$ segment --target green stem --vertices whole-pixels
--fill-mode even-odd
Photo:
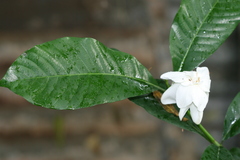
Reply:
[[[219,147],[222,145],[220,144],[219,144],[209,132],[200,124],[201,125],[198,125],[200,130],[204,133],[207,138],[206,138],[210,143],[215,145]]]
[[[213,136],[200,124],[198,126],[200,130],[204,133],[205,136],[203,136],[204,138],[212,144],[213,144],[219,147],[222,146],[219,142],[215,140]],[[190,113],[190,111],[187,111],[187,113],[190,117],[191,116]]]

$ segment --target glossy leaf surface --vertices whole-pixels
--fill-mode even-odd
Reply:
[[[204,152],[201,158],[201,160],[234,160],[231,154],[227,149],[223,147],[219,147],[215,145],[211,145],[207,147]]]
[[[152,93],[147,95],[129,98],[131,101],[140,106],[144,108],[147,112],[156,117],[167,122],[175,125],[181,128],[198,133],[204,137],[207,138],[204,134],[200,129],[198,125],[197,125],[192,121],[190,116],[186,114],[186,116],[184,117],[188,118],[188,121],[180,121],[178,116],[173,115],[175,114],[168,113],[154,97]],[[159,86],[163,87],[161,88],[167,89],[167,87],[164,80],[158,80]]]
[[[232,155],[234,160],[240,160],[240,148],[233,148],[229,150]]]
[[[223,136],[222,140],[225,140],[240,133],[240,94],[239,92],[235,98],[234,98],[229,107],[226,114],[224,122],[224,127]]]
[[[192,70],[208,58],[212,54],[217,50],[220,45],[221,45],[237,26],[240,20],[240,0],[182,0],[181,5],[176,15],[171,28],[170,37],[170,51],[173,63],[174,71],[179,71]]]
[[[126,53],[113,49],[108,48],[96,40],[89,38],[82,38],[66,37],[44,43],[36,46],[28,50],[24,53],[11,65],[6,74],[0,82],[0,85],[8,88],[17,94],[22,96],[30,102],[47,108],[62,109],[74,109],[91,106],[104,103],[112,102],[128,98],[129,97],[145,94],[157,89],[158,87],[156,82],[146,68],[142,65],[132,56]]]

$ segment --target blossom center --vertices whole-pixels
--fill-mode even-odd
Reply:
[[[188,80],[190,82],[194,85],[198,85],[200,82],[200,77],[189,77]]]

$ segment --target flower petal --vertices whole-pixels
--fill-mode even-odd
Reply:
[[[210,85],[211,83],[209,71],[207,67],[198,67],[196,71],[197,71],[197,74],[200,79],[200,83],[199,84],[204,91],[206,92],[210,92]]]
[[[211,92],[210,91],[211,80],[207,80],[203,81],[201,79],[201,83],[200,81],[199,85],[203,91],[207,92]]]
[[[207,67],[197,67],[196,71],[199,77],[203,78],[210,79],[210,76],[209,71]]]
[[[203,111],[199,111],[194,104],[191,104],[190,107],[190,111],[192,119],[195,124],[200,124],[202,120],[203,115]]]
[[[185,73],[181,72],[168,72],[163,74],[159,77],[162,79],[171,80],[174,82],[179,83],[185,81],[186,79]]]
[[[186,107],[184,108],[180,108],[179,115],[179,119],[182,120],[184,116],[189,108],[190,107]]]
[[[196,86],[195,85],[193,90],[195,91],[192,94],[192,98],[193,102],[196,106],[199,111],[203,111],[205,108],[208,102],[209,97],[209,93],[208,92],[204,92],[200,87]]]
[[[191,104],[193,102],[192,97],[192,86],[184,86],[180,85],[177,90],[176,95],[176,102],[178,107],[180,108],[184,108]]]
[[[196,77],[197,76],[197,72],[195,71],[184,71],[185,75],[189,78]]]
[[[164,104],[172,104],[176,103],[176,92],[178,88],[180,85],[181,84],[174,84],[168,88],[163,94],[161,98],[161,102]]]

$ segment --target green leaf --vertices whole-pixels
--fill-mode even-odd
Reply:
[[[227,111],[224,122],[224,128],[222,140],[225,140],[236,135],[240,133],[240,93],[238,93],[231,103]]]
[[[192,70],[206,60],[209,56],[215,52],[218,48],[234,30],[240,21],[240,0],[182,0],[178,13],[176,15],[171,28],[170,37],[170,50],[173,63],[173,67],[175,71],[179,71]]]
[[[0,80],[0,87],[3,87],[4,84],[3,81]]]
[[[233,148],[229,150],[232,155],[234,160],[240,160],[240,148]]]
[[[219,147],[215,145],[211,145],[207,147],[204,152],[201,158],[201,160],[234,160],[230,152],[225,148],[221,146],[222,147]]]
[[[200,129],[198,125],[197,125],[192,121],[190,116],[186,114],[186,116],[184,117],[188,118],[188,121],[180,121],[178,117],[164,110],[160,103],[154,98],[152,92],[151,94],[145,95],[140,96],[136,97],[129,98],[131,101],[138,105],[142,107],[150,114],[158,118],[167,122],[175,125],[186,130],[192,131],[193,132],[198,133],[204,137],[207,138],[204,133]],[[159,86],[160,86],[165,89],[167,88],[165,81],[162,80],[158,80]]]
[[[113,49],[108,48],[101,43],[91,38],[82,38],[66,37],[44,43],[36,46],[28,50],[24,53],[11,65],[3,79],[0,82],[1,85],[8,88],[17,94],[22,96],[30,102],[47,108],[62,109],[74,109],[91,106],[99,104],[117,101],[130,97],[149,93],[157,89],[162,89],[157,84],[155,80],[144,66],[137,61],[134,57],[126,53]]]

